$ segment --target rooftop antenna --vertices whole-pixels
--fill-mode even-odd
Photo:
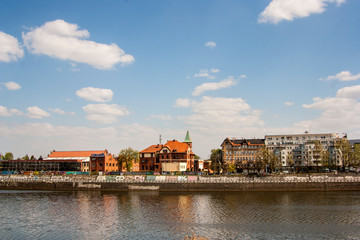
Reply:
[[[162,137],[161,133],[159,136],[159,143],[161,146]]]

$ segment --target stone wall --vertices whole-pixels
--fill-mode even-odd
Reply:
[[[0,176],[0,189],[33,190],[93,190],[116,191],[219,191],[360,191],[360,176],[333,176],[317,175],[295,176],[272,176],[259,178],[239,177],[211,177],[189,176],[111,176],[32,176],[13,175],[9,176]]]

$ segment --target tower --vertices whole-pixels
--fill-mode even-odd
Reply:
[[[191,150],[192,148],[192,143],[189,133],[189,131],[187,131],[185,138],[183,142],[188,144],[190,147]]]

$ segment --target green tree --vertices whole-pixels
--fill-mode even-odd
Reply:
[[[340,158],[342,164],[342,168],[344,171],[346,167],[349,167],[350,163],[350,155],[351,147],[349,141],[345,138],[342,139],[338,141],[337,140],[336,146],[337,152]]]
[[[272,172],[280,168],[281,166],[280,154],[276,155],[274,151],[272,151],[270,152],[269,161],[269,166]]]
[[[220,149],[212,149],[211,152],[210,158],[211,162],[210,167],[211,170],[219,174],[222,170],[223,166],[222,157],[222,150]]]
[[[350,161],[351,166],[356,167],[360,167],[360,144],[356,143],[358,144],[353,144],[355,145],[351,148]]]
[[[27,153],[22,159],[23,160],[29,160],[30,159]]]
[[[35,160],[37,159],[33,156],[35,155],[31,155],[30,160]]]
[[[131,171],[132,166],[134,161],[137,162],[139,161],[139,153],[137,150],[133,150],[131,147],[121,150],[117,158],[118,162],[118,166],[120,166],[120,171],[121,171],[123,166],[125,166],[127,172]]]
[[[315,141],[314,144],[314,146],[312,150],[312,159],[315,164],[317,170],[319,173],[319,165],[321,162],[321,154],[323,150],[321,145],[320,141]]]
[[[6,152],[3,159],[6,160],[13,160],[14,158],[12,153],[11,152],[7,152],[7,154]]]
[[[231,164],[233,163],[229,164],[227,167],[227,171],[231,173],[234,173],[236,169],[236,168],[235,164]]]
[[[328,150],[325,150],[321,152],[321,163],[322,167],[328,168],[332,167],[330,165],[330,162],[329,157],[330,159],[330,154]]]

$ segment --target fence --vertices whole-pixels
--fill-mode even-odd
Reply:
[[[103,182],[120,183],[198,183],[251,183],[291,183],[334,182],[360,182],[360,176],[318,176],[314,175],[302,176],[271,176],[258,178],[242,177],[213,177],[191,176],[170,176],[138,175],[128,175],[124,176],[118,175],[94,176],[82,175],[63,175],[59,176],[43,175],[0,175],[0,181],[3,182],[73,182],[90,182],[99,183]]]

